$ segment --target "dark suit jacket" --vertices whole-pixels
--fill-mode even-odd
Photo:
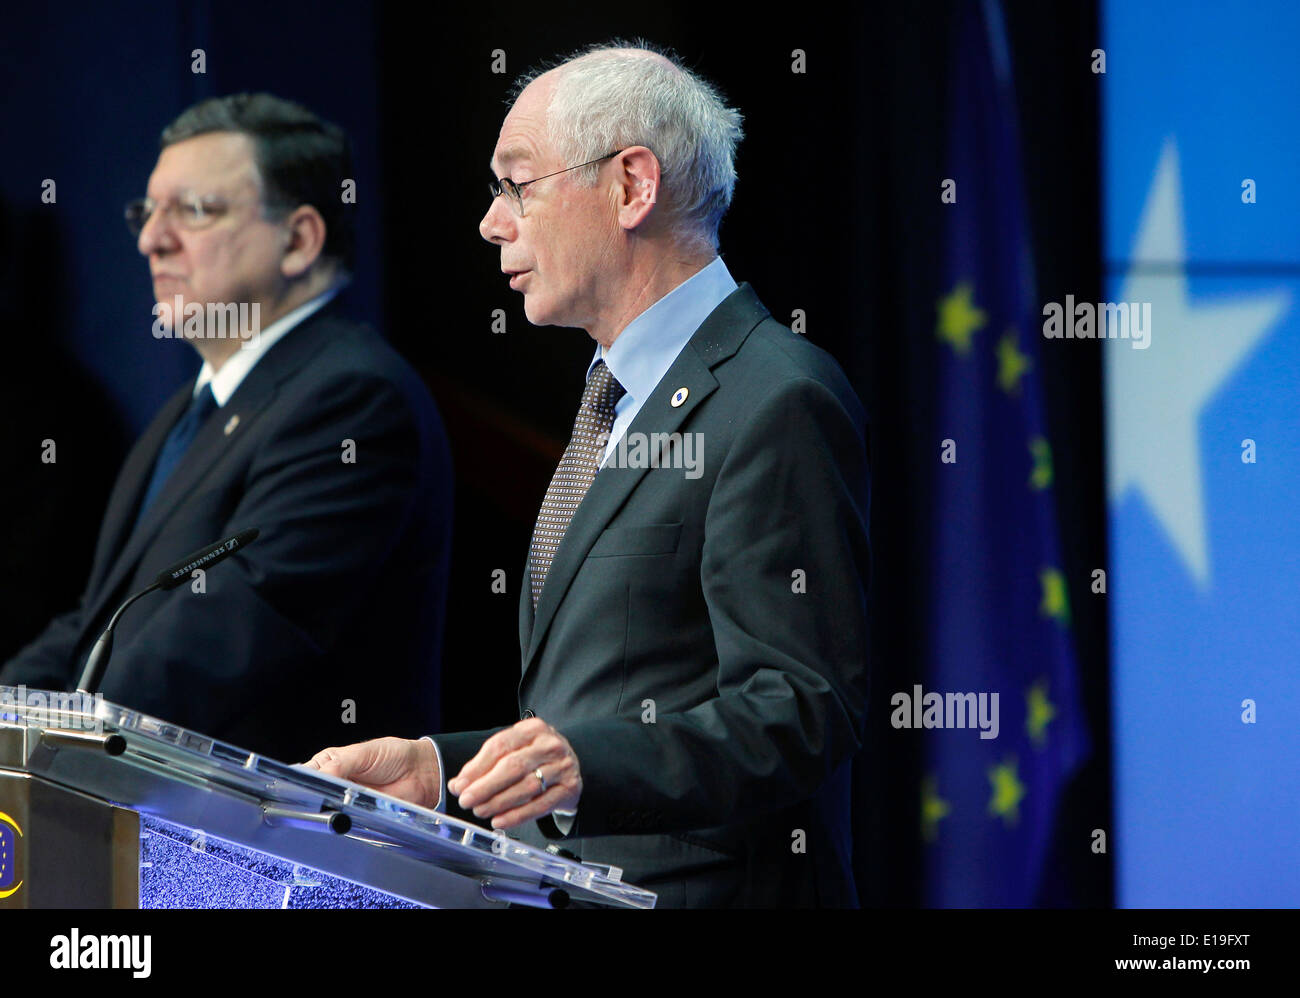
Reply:
[[[703,445],[702,476],[690,480],[681,468],[603,468],[580,505],[556,554],[534,617],[526,577],[521,590],[521,718],[535,713],[563,733],[576,751],[584,782],[576,826],[563,838],[550,818],[523,828],[521,838],[539,846],[554,838],[585,861],[619,865],[626,881],[658,891],[660,906],[855,905],[849,821],[849,761],[860,743],[867,686],[868,472],[866,415],[839,368],[828,355],[771,318],[749,285],[741,285],[700,326],[633,421],[628,433],[697,433]],[[447,779],[475,754],[489,731],[437,735]],[[682,386],[690,393],[678,408],[669,401]],[[449,813],[473,820],[449,800]]]
[[[305,760],[324,746],[438,724],[438,672],[450,547],[451,477],[447,442],[432,399],[414,371],[374,331],[338,317],[336,300],[288,332],[262,356],[226,404],[209,418],[135,530],[131,527],[163,441],[191,399],[192,381],[166,404],[131,451],[112,491],[83,599],[0,670],[0,683],[62,689],[75,687],[90,647],[122,599],[150,583],[157,572],[198,548],[250,526],[262,534],[248,549],[207,571],[204,594],[186,584],[168,593],[152,593],[128,609],[117,626],[115,646],[101,689],[110,700],[288,762]],[[344,700],[355,701],[355,723],[344,723]],[[345,463],[345,440],[355,445],[355,462]]]

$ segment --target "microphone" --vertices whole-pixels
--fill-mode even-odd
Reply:
[[[261,531],[251,527],[217,543],[203,547],[158,573],[151,585],[129,597],[116,611],[90,651],[77,688],[79,693],[90,694],[96,692],[106,668],[113,644],[114,629],[125,610],[140,598],[156,590],[169,591],[184,583],[195,569],[206,569],[218,563],[254,541]]]

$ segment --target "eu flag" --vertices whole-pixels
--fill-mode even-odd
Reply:
[[[0,898],[14,892],[17,888],[12,888],[16,875],[17,867],[17,841],[14,834],[19,829],[6,814],[0,813]]]
[[[1035,294],[1017,143],[1010,67],[1000,8],[991,2],[955,5],[950,68],[948,167],[941,192],[946,220],[942,291],[937,307],[937,429],[929,576],[931,636],[915,717],[924,718],[921,832],[924,843],[926,904],[939,907],[1030,906],[1038,896],[1060,793],[1089,750],[1070,629],[1070,611],[1056,530],[1051,449],[1044,418],[1038,353],[1042,319]],[[1088,849],[1087,830],[1081,830],[1078,848]]]

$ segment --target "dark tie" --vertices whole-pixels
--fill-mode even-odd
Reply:
[[[152,476],[137,515],[137,525],[188,449],[208,416],[218,408],[209,382],[194,398],[178,422],[174,426],[166,439],[155,463]]]
[[[575,512],[599,470],[615,416],[615,407],[626,391],[612,375],[603,360],[599,359],[589,375],[568,445],[549,486],[537,520],[530,550],[530,572],[532,603],[536,609],[552,561]]]

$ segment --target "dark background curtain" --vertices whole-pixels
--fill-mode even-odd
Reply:
[[[866,743],[856,765],[855,837],[862,902],[909,906],[919,901],[919,761],[888,725],[889,694],[917,682],[919,647],[935,608],[925,605],[926,471],[939,450],[932,414],[935,309],[941,282],[947,31],[955,4],[795,5],[776,17],[682,3],[646,15],[584,12],[557,3],[528,9],[234,2],[7,9],[0,64],[5,153],[0,158],[0,315],[6,334],[0,429],[8,461],[3,492],[5,599],[0,614],[0,659],[13,652],[80,593],[108,488],[127,447],[164,399],[199,366],[188,345],[152,339],[148,270],[121,222],[121,204],[142,192],[157,155],[157,134],[180,110],[207,96],[257,89],[300,101],[350,132],[358,187],[358,266],[347,307],[382,330],[427,378],[451,434],[457,478],[455,547],[443,675],[445,719],[450,729],[506,723],[516,715],[518,589],[533,519],[570,428],[593,343],[582,331],[530,327],[476,226],[487,204],[488,163],[513,77],[535,63],[599,40],[640,37],[674,49],[746,115],[735,200],[720,234],[725,263],[783,322],[802,309],[808,336],[839,359],[873,416],[872,702]],[[1095,1],[1006,6],[1039,300],[1101,300],[1098,81],[1088,66],[1099,35]],[[1065,798],[1046,904],[1110,905],[1111,880],[1078,843],[1082,829],[1110,826],[1105,604],[1088,590],[1089,572],[1106,564],[1099,351],[1057,340],[1041,344],[1065,564],[1095,754]],[[40,464],[41,440],[57,440],[58,464]],[[493,570],[506,571],[509,593],[492,593]],[[57,203],[41,203],[43,180],[57,182]],[[191,72],[193,49],[204,49],[207,73]],[[506,333],[493,333],[493,310],[504,309]],[[807,72],[791,72],[799,49]],[[507,72],[491,71],[499,49]]]

